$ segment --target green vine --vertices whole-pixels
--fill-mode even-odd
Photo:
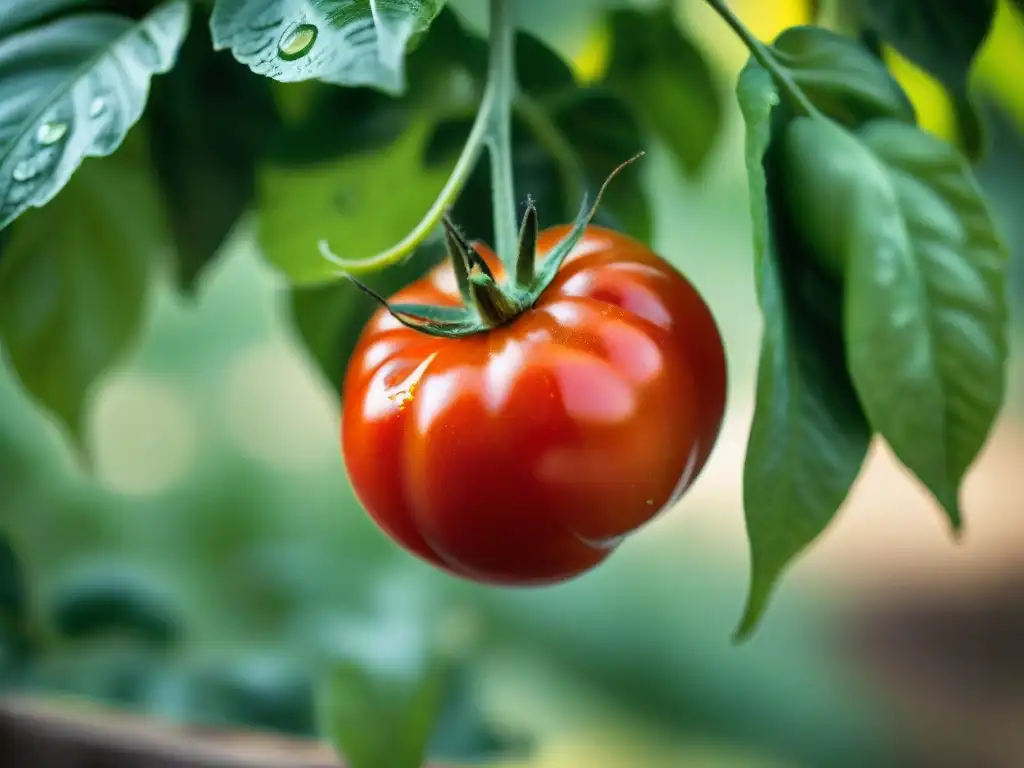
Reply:
[[[356,274],[375,272],[400,263],[428,238],[457,199],[475,168],[484,148],[488,150],[491,160],[496,249],[500,259],[509,267],[514,263],[516,244],[515,201],[511,141],[511,115],[516,95],[515,68],[515,24],[513,0],[490,0],[490,53],[485,91],[467,140],[448,180],[431,207],[412,231],[396,245],[369,258],[347,259],[335,254],[324,239],[318,244],[322,256],[345,272]]]

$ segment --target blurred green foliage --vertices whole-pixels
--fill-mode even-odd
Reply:
[[[345,256],[360,257],[389,244],[433,198],[464,140],[482,84],[483,43],[445,10],[408,58],[409,93],[401,98],[314,83],[282,84],[250,78],[226,53],[211,53],[207,28],[194,24],[174,73],[154,80],[150,113],[122,151],[107,160],[91,160],[54,202],[0,235],[0,325],[6,341],[0,377],[0,678],[33,692],[68,693],[179,721],[239,725],[311,736],[318,731],[315,684],[338,674],[336,714],[328,728],[350,752],[371,755],[387,733],[370,731],[382,722],[409,723],[433,756],[469,764],[551,735],[596,701],[682,741],[717,742],[810,768],[899,764],[886,703],[871,697],[834,648],[828,600],[794,591],[784,597],[754,643],[738,650],[728,640],[743,592],[743,574],[712,561],[698,545],[680,541],[671,558],[653,559],[638,540],[592,574],[557,588],[526,592],[485,589],[452,580],[401,553],[372,525],[353,497],[339,454],[337,392],[348,353],[373,307],[346,283],[292,286],[271,264],[311,284],[331,275],[314,250],[321,236]],[[612,166],[646,145],[650,156],[616,181],[598,220],[647,239],[699,284],[719,317],[730,354],[732,388],[744,392],[756,365],[757,326],[748,202],[739,145],[728,132],[739,116],[701,49],[649,2],[611,16],[611,67],[584,85],[556,53],[578,44],[584,20],[620,1],[522,2],[526,33],[520,36],[520,79],[529,98],[515,116],[517,198],[535,197],[545,226],[566,220]],[[993,119],[989,154],[978,172],[1015,247],[1018,295],[1024,295],[1021,133],[1007,120]],[[454,212],[471,237],[491,240],[488,168],[481,164]],[[451,666],[448,686],[434,686],[434,642],[454,624],[466,623],[474,642]],[[400,266],[369,280],[386,293],[420,274],[441,256],[434,242]],[[898,115],[909,107],[883,78],[857,80],[856,110],[881,103]],[[117,228],[103,207],[119,178],[131,185],[132,218]],[[395,666],[410,663],[398,696],[364,652],[391,648]],[[47,296],[39,283],[61,292],[71,313],[53,315],[61,334],[34,321]],[[491,714],[517,684],[529,689],[521,723],[508,723]],[[61,425],[36,406],[40,396],[76,430],[92,465],[66,446]],[[422,621],[404,647],[389,610]],[[92,173],[129,162],[128,174],[109,172],[99,192],[90,188]],[[471,30],[483,2],[454,2]],[[811,67],[802,74],[827,97],[837,91]],[[34,236],[50,245],[34,260],[18,256]],[[420,727],[425,709],[440,719],[429,739]],[[166,205],[166,222],[150,205],[157,194]],[[88,264],[116,264],[104,280]],[[687,132],[671,130],[686,115]]]
[[[18,543],[46,641],[27,686],[76,694],[186,722],[231,723],[295,733],[314,733],[312,680],[320,678],[356,627],[367,629],[391,599],[437,618],[466,614],[480,637],[463,673],[479,683],[446,705],[434,751],[466,760],[528,733],[546,737],[559,722],[503,723],[486,714],[505,696],[500,678],[539,679],[529,694],[568,716],[598,699],[682,740],[716,741],[809,766],[854,764],[876,749],[880,766],[889,752],[883,714],[872,710],[826,642],[828,611],[804,594],[783,601],[755,643],[739,651],[727,641],[743,586],[742,574],[715,564],[684,542],[670,563],[627,548],[592,575],[554,589],[527,592],[490,590],[455,581],[409,559],[379,533],[355,502],[338,454],[335,384],[302,349],[289,320],[293,301],[253,248],[252,228],[241,228],[191,300],[180,299],[169,274],[160,284],[144,337],[101,390],[86,434],[97,465],[95,478],[76,464],[54,424],[33,407],[7,371],[0,379],[0,439],[4,494],[0,520]],[[737,303],[736,290],[746,279],[745,233],[729,225],[742,209],[737,177],[704,194],[685,190],[665,154],[655,158],[650,182],[692,201],[682,216],[656,218],[666,253],[707,275],[708,290],[736,308],[724,331],[737,340],[736,369],[740,378],[752,373],[751,298]],[[59,630],[98,599],[123,601],[119,623],[140,614],[143,633],[180,638],[174,647],[138,642],[120,632],[87,637]],[[126,575],[111,595],[76,579],[103,566]]]

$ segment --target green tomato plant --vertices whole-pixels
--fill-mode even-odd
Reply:
[[[717,77],[668,4],[583,3],[611,29],[611,59],[598,81],[581,86],[562,56],[536,33],[559,22],[557,4],[489,0],[444,0],[12,0],[0,18],[0,345],[24,388],[81,449],[90,392],[139,337],[154,280],[168,270],[184,296],[194,295],[235,227],[253,224],[262,253],[289,283],[289,310],[299,336],[331,381],[339,383],[357,331],[373,309],[357,288],[386,294],[420,276],[437,259],[442,219],[449,212],[508,260],[517,250],[516,203],[531,194],[541,217],[568,221],[611,171],[652,140],[664,144],[686,175],[701,174],[719,135],[725,107]],[[756,288],[764,322],[755,409],[745,461],[743,497],[752,562],[748,601],[736,637],[752,634],[782,573],[830,524],[858,476],[872,440],[880,437],[932,495],[958,536],[962,530],[961,487],[1003,404],[1007,356],[1007,254],[972,169],[986,151],[986,128],[968,84],[973,62],[994,21],[996,0],[950,3],[892,0],[813,2],[820,23],[787,29],[769,43],[755,38],[723,0],[706,2],[751,52],[734,90],[745,124]],[[883,48],[896,49],[942,83],[955,105],[959,140],[952,145],[920,129],[911,101],[885,64]],[[652,215],[636,163],[609,186],[595,220],[648,241]],[[26,601],[5,541],[1,538],[0,637],[20,634]],[[327,701],[333,733],[371,762],[381,745],[355,743],[366,734],[351,701]],[[405,687],[400,670],[388,682],[410,700],[441,696],[432,673]],[[342,667],[334,677],[372,702],[383,695]],[[404,748],[414,761],[428,739],[424,729]],[[592,214],[585,203],[577,227]]]

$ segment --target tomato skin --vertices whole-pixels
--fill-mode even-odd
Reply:
[[[382,309],[368,322],[350,359],[343,387],[342,446],[346,466],[357,497],[377,524],[403,547],[443,570],[474,581],[508,585],[542,585],[569,579],[597,565],[627,536],[683,495],[706,463],[722,425],[727,381],[723,343],[712,314],[694,287],[676,270],[641,243],[612,230],[591,226],[534,306],[500,328],[458,339],[434,337],[405,327]],[[454,306],[461,304],[451,266],[447,262],[393,296],[392,301]],[[570,228],[556,227],[540,233],[537,259],[542,259]],[[501,267],[491,250],[476,247],[500,279]]]

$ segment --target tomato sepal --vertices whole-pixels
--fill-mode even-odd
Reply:
[[[569,233],[556,244],[535,274],[529,289],[530,301],[528,306],[532,306],[540,295],[554,279],[568,255],[579,243],[597,211],[604,193],[612,180],[626,167],[646,154],[642,151],[615,168],[604,181],[591,206],[585,196],[578,214]]]
[[[642,151],[615,168],[603,182],[592,204],[585,198],[570,231],[553,248],[538,269],[536,259],[539,228],[537,210],[533,200],[529,197],[518,237],[518,250],[514,275],[499,283],[487,262],[461,232],[446,212],[442,218],[446,247],[464,307],[437,306],[421,304],[390,304],[386,299],[345,269],[337,268],[337,274],[346,279],[384,308],[403,325],[433,336],[456,338],[484,332],[508,323],[533,306],[554,279],[568,255],[580,242],[597,211],[605,190],[619,172],[646,154]],[[341,268],[342,263],[321,243],[323,257]]]
[[[385,298],[353,275],[343,272],[338,273],[348,280],[387,311],[392,317],[405,326],[432,336],[455,338],[481,332],[489,327],[477,314],[464,307],[445,307],[425,304],[405,303],[392,304]]]
[[[521,291],[529,291],[535,275],[536,254],[539,229],[537,209],[532,197],[528,195],[526,208],[520,229],[516,267],[516,287]]]

